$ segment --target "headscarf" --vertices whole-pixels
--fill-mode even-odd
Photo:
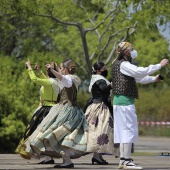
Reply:
[[[123,57],[123,51],[129,47],[130,46],[131,46],[133,45],[128,42],[121,42],[118,44],[117,51],[117,57],[113,60],[112,64],[118,59],[122,59]]]
[[[120,43],[119,44],[117,49],[118,51],[119,52],[123,51],[128,47],[132,45],[128,42],[122,42]]]

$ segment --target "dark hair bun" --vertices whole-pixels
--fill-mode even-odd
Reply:
[[[99,61],[95,63],[94,64],[92,68],[92,74],[96,74],[98,69],[99,71],[105,64],[102,62]]]

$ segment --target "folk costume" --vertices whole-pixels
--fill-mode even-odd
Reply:
[[[32,69],[28,69],[28,73],[31,80],[35,83],[41,86],[40,91],[40,103],[38,107],[33,114],[33,115],[20,141],[18,146],[15,151],[16,153],[20,154],[20,156],[26,159],[30,159],[32,154],[31,153],[26,151],[26,148],[29,147],[29,143],[27,143],[28,138],[36,129],[38,125],[39,125],[49,112],[52,106],[53,106],[56,104],[59,91],[58,82],[57,78],[48,78],[41,72],[38,76],[38,77],[35,75],[33,70]]]
[[[59,81],[58,85],[61,91],[60,95],[60,99],[58,103],[54,106],[52,108],[47,116],[43,120],[35,132],[29,137],[29,141],[31,141],[31,146],[30,151],[36,155],[40,158],[42,155],[46,155],[58,158],[63,158],[63,160],[70,164],[62,167],[70,168],[74,166],[70,159],[71,158],[77,158],[81,156],[86,152],[87,146],[87,137],[88,127],[83,111],[79,108],[78,108],[76,104],[78,88],[81,82],[79,78],[75,75],[69,74],[67,75],[62,75],[62,80]],[[59,166],[60,169],[60,165],[55,165]]]
[[[100,75],[92,75],[91,81],[90,83],[89,90],[92,94],[92,104],[90,104],[87,108],[85,113],[86,119],[88,123],[89,129],[87,152],[112,153],[113,153],[113,120],[112,113],[113,115],[112,109],[108,109],[111,108],[110,95],[111,85],[110,87],[110,82]]]
[[[119,169],[143,169],[141,167],[132,163],[131,155],[131,151],[132,143],[136,142],[138,138],[138,124],[136,112],[135,105],[134,106],[135,99],[138,99],[138,90],[136,84],[137,83],[145,84],[155,82],[156,78],[155,76],[148,76],[162,68],[160,64],[152,65],[145,67],[138,67],[130,62],[137,56],[137,52],[133,49],[131,44],[127,42],[123,42],[119,44],[118,49],[119,55],[117,59],[113,62],[112,69],[112,82],[114,98],[113,97],[114,129],[114,143],[120,143],[120,158]],[[129,59],[124,57],[123,52],[127,49],[131,51],[131,55]]]
[[[114,147],[113,134],[113,108],[111,102],[111,98],[110,93],[112,88],[111,87],[110,83],[103,75],[97,74],[93,74],[90,81],[89,90],[92,94],[91,102],[87,108],[85,112],[86,119],[88,123],[89,129],[88,137],[87,152],[93,152],[94,154],[92,160],[92,164],[96,162],[98,164],[108,164],[108,162],[104,161],[102,157],[102,153],[107,153],[115,155],[116,153],[116,148]],[[104,67],[104,64],[100,65]]]

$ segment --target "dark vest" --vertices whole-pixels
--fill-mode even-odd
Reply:
[[[75,106],[76,105],[77,95],[77,90],[75,85],[74,82],[70,88],[68,88],[64,87],[61,91],[60,95],[60,99],[59,102],[64,104],[67,103],[68,103],[69,106]]]
[[[135,78],[128,76],[125,75],[120,72],[120,64],[125,60],[121,59],[123,60],[117,60],[113,63],[112,68],[112,82],[113,90],[113,94],[118,94],[127,96],[131,98],[135,98],[138,99],[138,90],[136,84]]]

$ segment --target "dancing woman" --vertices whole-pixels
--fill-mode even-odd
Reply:
[[[32,152],[40,157],[43,154],[53,156],[60,158],[63,157],[63,163],[55,165],[55,167],[60,168],[73,168],[74,166],[70,158],[76,158],[80,156],[86,152],[87,144],[87,139],[88,127],[83,111],[77,107],[76,103],[77,97],[78,87],[80,84],[80,79],[75,75],[77,66],[75,62],[69,59],[67,59],[61,63],[60,68],[61,73],[57,72],[48,64],[46,65],[47,69],[51,71],[58,79],[59,81],[58,85],[61,91],[59,103],[52,107],[49,114],[45,118],[40,125],[38,129],[38,135],[34,135],[36,136],[29,139],[32,140],[31,144]]]
[[[89,90],[92,94],[91,103],[88,104],[90,105],[85,107],[87,107],[85,114],[88,124],[89,128],[88,139],[87,152],[93,152],[92,164],[96,163],[102,165],[109,164],[102,158],[102,153],[108,153],[116,155],[115,154],[116,148],[114,147],[113,138],[113,108],[111,104],[110,95],[110,94],[112,87],[111,83],[106,79],[108,72],[106,65],[102,62],[98,61],[93,65],[92,72],[92,77],[90,83]]]
[[[41,86],[40,91],[40,103],[38,107],[33,114],[33,115],[24,133],[23,134],[18,146],[15,152],[19,154],[20,154],[20,156],[26,159],[30,159],[32,155],[32,153],[26,151],[27,147],[29,147],[29,143],[27,141],[29,137],[36,129],[38,125],[39,125],[49,112],[52,106],[53,106],[56,104],[59,91],[58,82],[57,78],[54,75],[51,71],[47,69],[46,71],[46,75],[44,75],[42,71],[39,70],[39,66],[37,65],[36,64],[35,68],[38,72],[38,76],[36,76],[32,68],[29,60],[25,62],[28,69],[28,73],[31,80],[38,85],[40,85]],[[46,157],[46,159],[39,163],[45,164],[49,164],[54,163],[54,160],[52,158],[48,157]],[[57,71],[56,63],[52,62],[50,66],[55,70]]]

